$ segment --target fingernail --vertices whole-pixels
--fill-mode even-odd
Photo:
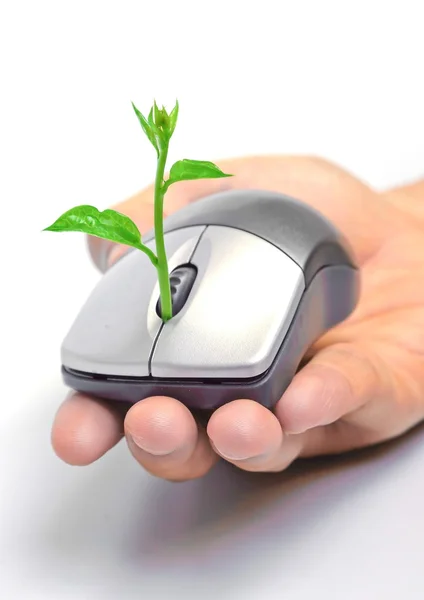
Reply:
[[[149,445],[144,438],[139,437],[135,436],[131,436],[131,441],[139,448],[145,452],[155,456],[166,456],[172,454],[177,448],[167,449],[161,448]]]
[[[210,440],[211,445],[215,452],[225,459],[227,460],[234,461],[238,461],[249,460],[260,457],[263,455],[247,455],[241,454],[225,451],[225,452],[221,450]]]

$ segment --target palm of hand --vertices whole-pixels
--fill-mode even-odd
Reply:
[[[424,274],[424,218],[414,216],[404,205],[396,206],[403,194],[378,195],[345,172],[322,161],[302,158],[264,158],[234,160],[221,167],[237,176],[224,182],[193,182],[177,186],[168,195],[168,209],[172,211],[197,198],[227,187],[273,189],[299,198],[311,204],[332,220],[346,236],[356,255],[361,269],[362,289],[360,301],[351,317],[320,339],[308,352],[306,364],[298,373],[273,412],[251,401],[241,399],[216,410],[205,429],[198,425],[185,407],[172,398],[151,398],[138,403],[125,414],[91,398],[74,395],[64,403],[58,413],[53,430],[53,446],[60,457],[74,464],[87,464],[100,457],[122,437],[123,429],[132,454],[150,473],[172,480],[188,479],[205,474],[220,456],[246,470],[275,471],[283,469],[298,457],[340,452],[382,441],[401,434],[424,417],[424,285],[420,284]],[[146,230],[152,226],[151,189],[117,207]],[[104,242],[92,238],[90,245],[94,259],[99,263],[107,247]],[[115,257],[123,250],[114,248]]]

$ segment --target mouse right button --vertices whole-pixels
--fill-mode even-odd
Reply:
[[[198,271],[193,287],[182,310],[162,327],[151,361],[152,377],[204,379],[233,379],[258,377],[270,367],[289,327],[296,310],[304,289],[304,277],[301,268],[286,254],[272,244],[250,233],[227,227],[209,226],[200,240],[191,261]]]

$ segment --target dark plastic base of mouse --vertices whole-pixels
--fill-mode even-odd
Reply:
[[[211,379],[197,380],[174,380],[156,379],[152,377],[140,378],[131,378],[83,373],[62,367],[62,373],[65,384],[77,391],[108,400],[127,402],[133,404],[148,397],[160,395],[172,397],[180,401],[190,409],[213,410],[229,402],[239,399],[251,399],[269,408],[274,407],[292,380],[308,347],[326,331],[342,321],[351,313],[357,302],[359,294],[359,273],[354,269],[344,266],[334,266],[321,269],[304,292],[295,316],[283,343],[271,367],[259,377],[254,379],[222,380]],[[329,296],[332,290],[340,290],[340,296],[336,298]]]

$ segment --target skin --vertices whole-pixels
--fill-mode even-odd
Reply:
[[[282,471],[297,458],[341,453],[386,441],[402,434],[424,419],[424,181],[383,193],[377,193],[339,167],[315,157],[243,157],[218,163],[224,171],[235,174],[232,178],[179,183],[170,188],[165,201],[165,214],[169,214],[185,205],[211,193],[230,188],[258,188],[276,190],[301,199],[322,212],[344,233],[361,268],[362,290],[358,307],[346,321],[329,332],[308,350],[305,361],[273,412],[247,399],[239,399],[217,410],[204,428],[187,409],[173,398],[151,397],[131,407],[113,406],[73,392],[60,407],[53,425],[52,442],[55,451],[62,460],[73,465],[87,465],[99,459],[124,437],[133,456],[149,473],[168,480],[181,481],[201,477],[221,458],[247,471]],[[143,232],[153,227],[153,186],[113,208],[130,216]],[[92,237],[88,244],[94,261],[103,272],[126,249]]]

